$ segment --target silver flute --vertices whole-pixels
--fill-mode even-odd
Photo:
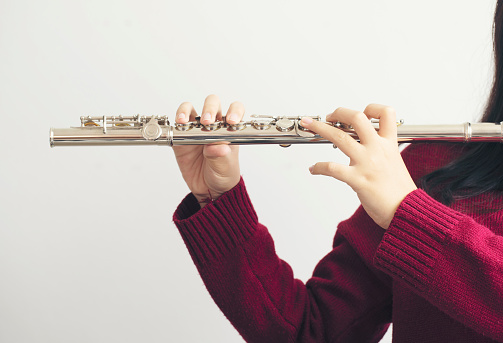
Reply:
[[[315,143],[332,143],[319,135],[302,127],[300,120],[303,116],[280,116],[252,115],[250,120],[233,125],[226,123],[225,118],[209,125],[202,124],[198,116],[194,121],[183,124],[176,123],[170,126],[167,116],[83,116],[79,127],[61,128],[50,128],[50,146],[91,146],[114,145],[165,145],[169,146],[186,145],[200,145],[218,143],[223,143],[243,145],[256,144],[278,144],[286,148],[292,144]],[[445,125],[405,125],[401,119],[397,124],[398,142],[403,143],[444,141],[453,142],[503,142],[503,123],[469,123]],[[358,140],[357,134],[351,126],[340,122],[325,122],[330,125],[341,129]],[[379,131],[378,120],[371,120],[372,125]],[[314,120],[322,121],[319,116],[308,116]]]

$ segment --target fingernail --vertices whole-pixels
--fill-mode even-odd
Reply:
[[[314,165],[313,165],[309,167],[309,170],[312,175],[314,170]]]
[[[301,119],[301,123],[304,124],[311,124],[313,121],[313,119],[308,117],[304,117]]]
[[[211,114],[209,113],[207,113],[203,115],[202,120],[203,121],[210,121],[211,119]]]
[[[179,115],[178,113],[178,119],[185,119],[185,114],[184,113],[180,113]]]
[[[233,113],[234,114],[230,114],[228,120],[228,121],[237,122],[238,122],[238,115]]]

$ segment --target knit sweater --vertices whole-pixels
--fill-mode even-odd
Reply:
[[[242,180],[238,185],[201,209],[194,196],[190,193],[177,208],[173,219],[210,294],[224,314],[247,342],[378,342],[393,322],[393,342],[503,342],[503,222],[502,199],[487,194],[456,202],[448,207],[438,202],[420,189],[410,192],[399,206],[387,231],[380,228],[360,206],[352,216],[338,225],[332,249],[317,265],[312,276],[306,283],[294,278],[291,267],[276,255],[273,240],[265,226],[260,224]],[[414,180],[444,165],[460,154],[459,144],[414,144],[405,149],[402,155],[410,173]]]

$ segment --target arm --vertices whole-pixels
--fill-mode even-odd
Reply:
[[[247,341],[262,342],[378,341],[384,333],[390,320],[391,299],[389,277],[372,266],[372,259],[383,232],[375,229],[375,224],[366,216],[372,228],[362,227],[361,238],[366,248],[363,254],[340,235],[336,236],[333,250],[316,268],[313,278],[305,285],[301,281],[294,279],[291,268],[276,255],[273,242],[265,227],[259,224],[240,178],[236,146],[220,145],[173,147],[181,171],[191,193],[181,204],[175,214],[174,220],[208,289],[218,305]],[[206,97],[201,120],[208,124],[223,117],[220,102],[214,94]],[[177,111],[176,122],[183,123],[197,115],[191,103],[183,103]],[[230,107],[225,120],[239,122],[244,114],[244,107],[235,101]]]
[[[276,255],[273,241],[266,228],[259,224],[242,180],[237,186],[200,210],[195,199],[191,194],[184,200],[175,213],[174,219],[206,286],[216,303],[239,332],[248,342],[345,342],[378,341],[384,334],[391,319],[391,302],[390,279],[372,266],[372,257],[384,233],[374,229],[375,225],[361,208],[352,218],[361,224],[358,230],[360,247],[352,246],[339,232],[334,239],[333,250],[318,264],[311,279],[305,284],[295,278],[289,265]]]
[[[398,283],[404,282],[423,298],[460,323],[484,335],[503,341],[503,245],[502,212],[484,213],[495,199],[501,207],[501,197],[492,199],[490,194],[468,200],[466,211],[473,215],[480,223],[469,216],[441,204],[430,197],[423,190],[417,190],[396,148],[396,130],[394,109],[380,105],[370,105],[362,112],[339,108],[328,119],[351,123],[362,140],[358,144],[345,133],[321,123],[303,120],[303,126],[330,140],[351,158],[349,166],[343,166],[328,162],[315,164],[311,170],[313,174],[323,174],[344,181],[354,189],[368,214],[382,229],[388,229],[376,254],[375,260],[377,265]],[[423,163],[437,157],[434,151],[422,149],[415,158],[404,153],[404,158],[409,160],[408,166],[415,178],[424,172],[424,166],[431,167],[440,162]],[[380,126],[377,134],[365,117],[380,118]],[[477,203],[485,199],[485,209],[476,209]],[[446,156],[452,156],[451,151],[443,151],[443,162]]]
[[[501,223],[501,211],[492,213],[491,229],[477,222],[471,217],[454,210],[436,201],[420,189],[409,194],[399,207],[376,253],[375,262],[378,267],[399,282],[404,282],[418,294],[440,309],[451,317],[478,332],[499,341],[503,341],[503,241]]]

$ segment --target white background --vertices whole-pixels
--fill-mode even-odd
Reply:
[[[491,54],[491,26],[495,1],[438,0],[268,1],[193,0],[175,1],[51,1],[0,0],[0,307],[0,341],[9,343],[100,342],[238,342],[242,340],[208,296],[171,218],[176,207],[187,191],[169,147],[103,147],[49,148],[49,127],[78,126],[80,115],[166,115],[172,117],[182,101],[191,101],[200,110],[206,94],[219,94],[225,111],[232,101],[241,100],[249,113],[282,115],[327,114],[339,106],[360,109],[373,102],[392,105],[408,124],[458,123],[476,119],[483,109],[492,77]],[[261,221],[271,229],[279,255],[291,264],[298,278],[307,281],[317,261],[329,251],[337,223],[351,215],[359,203],[349,187],[333,179],[308,174],[308,167],[318,161],[347,161],[340,152],[328,146],[293,146],[286,150],[276,146],[248,146],[241,149],[242,173]],[[390,331],[383,341],[391,342]]]

